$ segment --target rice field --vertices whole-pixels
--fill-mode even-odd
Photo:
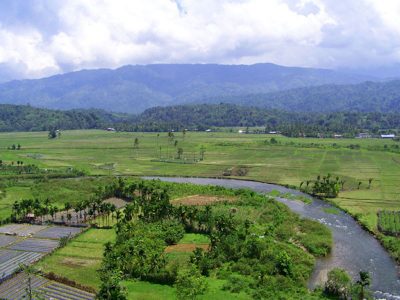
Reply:
[[[86,171],[88,175],[129,175],[142,176],[147,175],[223,177],[225,170],[240,167],[245,167],[248,173],[243,176],[230,176],[273,183],[297,186],[303,181],[315,179],[319,175],[323,176],[329,173],[342,178],[345,182],[344,189],[334,201],[341,207],[357,215],[371,230],[377,230],[377,211],[382,210],[397,210],[400,206],[400,185],[397,180],[400,176],[400,154],[388,151],[400,143],[391,140],[373,139],[334,139],[290,138],[261,134],[243,134],[224,132],[187,132],[185,136],[179,133],[175,133],[175,139],[186,156],[199,156],[200,147],[205,148],[205,160],[195,164],[183,164],[158,161],[161,146],[161,156],[174,156],[177,150],[168,138],[167,133],[141,133],[109,132],[98,130],[79,130],[75,131],[65,131],[60,139],[49,140],[46,132],[0,133],[0,158],[6,162],[21,160],[26,164],[35,164],[43,168],[58,168],[73,167]],[[9,215],[11,202],[22,197],[52,198],[61,207],[65,201],[75,203],[89,196],[101,183],[101,179],[93,177],[91,179],[51,180],[18,187],[4,187],[6,195],[0,202],[0,217]],[[8,145],[19,143],[23,146],[20,151],[10,151],[6,149]],[[139,141],[139,149],[133,150],[133,142],[136,137]],[[268,142],[273,137],[279,142],[273,145]],[[356,144],[360,147],[349,147]]]

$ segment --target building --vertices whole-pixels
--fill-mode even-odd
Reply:
[[[356,138],[371,138],[371,135],[368,133],[359,133]]]
[[[110,131],[117,131],[113,128],[108,128],[105,130]]]
[[[395,134],[381,134],[380,137],[384,139],[394,139],[396,137]]]

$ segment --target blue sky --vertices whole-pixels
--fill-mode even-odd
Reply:
[[[18,78],[35,78],[87,68],[114,68],[127,64],[172,63],[205,63],[248,64],[266,62],[292,66],[335,68],[372,68],[390,66],[400,62],[400,0],[175,0],[71,0],[65,1],[43,0],[0,0],[0,81]]]

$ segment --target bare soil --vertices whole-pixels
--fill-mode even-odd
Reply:
[[[165,251],[166,253],[175,252],[192,252],[197,248],[201,248],[205,250],[206,251],[208,251],[209,247],[209,245],[207,244],[176,244],[178,245],[173,245],[166,247]]]
[[[212,204],[214,203],[227,201],[228,202],[233,202],[238,199],[235,197],[210,196],[202,195],[191,195],[193,196],[189,196],[182,198],[176,199],[171,202],[175,205],[188,205],[199,206]]]

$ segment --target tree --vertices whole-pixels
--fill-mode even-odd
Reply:
[[[183,150],[183,148],[178,148],[177,153],[177,158],[180,159],[182,158]]]
[[[139,147],[139,139],[136,137],[135,136],[134,143],[134,149],[138,149]]]
[[[190,268],[184,269],[178,272],[178,273],[175,285],[177,292],[177,299],[196,299],[200,295],[204,294],[207,290],[208,287],[204,277],[200,273],[198,269],[192,265]]]
[[[35,286],[33,285],[32,278],[40,272],[37,269],[32,266],[25,265],[20,263],[19,267],[22,272],[26,275],[25,286],[26,284],[25,290],[25,294],[26,298],[30,300],[37,299],[41,299],[43,295],[39,292],[35,290]]]
[[[51,129],[48,134],[48,138],[51,139],[55,139],[57,137],[57,133],[55,129]]]
[[[200,151],[200,160],[203,161],[204,160],[204,156],[206,151],[204,146],[201,146]]]
[[[356,284],[358,285],[360,289],[358,295],[360,300],[363,300],[370,297],[369,296],[368,289],[371,283],[371,278],[369,273],[365,271],[360,271],[359,273],[360,279],[358,280]]]
[[[372,185],[373,178],[369,178],[368,180],[369,186],[368,184],[368,189],[372,188],[371,187],[371,183]]]
[[[106,270],[105,272],[101,272],[101,278],[102,284],[101,282],[100,290],[96,296],[96,299],[103,300],[127,300],[125,289],[120,285],[121,277],[116,271]]]

